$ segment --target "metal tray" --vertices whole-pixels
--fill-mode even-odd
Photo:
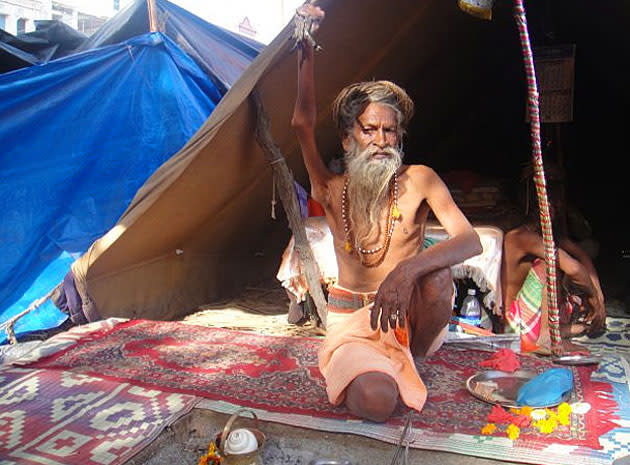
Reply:
[[[601,361],[601,357],[594,355],[589,355],[576,354],[572,355],[564,355],[557,357],[550,358],[553,363],[565,365],[584,365],[599,364]]]
[[[480,372],[470,377],[466,382],[466,389],[475,397],[490,404],[499,404],[506,408],[518,408],[516,401],[520,387],[538,375],[538,373],[524,370],[519,370],[513,373],[508,373],[501,371],[490,370]],[[569,400],[571,396],[571,391],[564,394],[558,402],[552,404],[542,405],[529,405],[533,408],[542,408],[553,407]]]

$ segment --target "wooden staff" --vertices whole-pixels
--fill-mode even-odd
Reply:
[[[320,319],[324,328],[326,328],[326,301],[321,286],[319,268],[314,258],[313,253],[307,239],[306,232],[294,186],[294,178],[288,167],[279,146],[273,140],[270,129],[270,121],[258,92],[254,90],[251,95],[252,99],[255,104],[257,117],[256,138],[264,153],[265,157],[270,163],[278,181],[278,193],[287,216],[290,228],[293,233],[295,241],[295,248],[303,267],[310,294],[315,304]]]

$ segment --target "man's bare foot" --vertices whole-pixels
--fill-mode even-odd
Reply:
[[[562,340],[563,355],[590,355],[589,349],[584,346],[574,343],[569,340]]]
[[[563,355],[590,355],[590,351],[585,347],[581,345],[574,343],[569,340],[563,339],[562,342],[562,347]],[[537,349],[533,351],[534,354],[547,356],[552,355],[551,344],[547,343],[543,344],[539,343]]]

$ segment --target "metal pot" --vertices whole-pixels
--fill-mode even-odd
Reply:
[[[229,418],[221,433],[216,436],[216,443],[222,458],[222,464],[227,465],[263,465],[261,454],[264,446],[265,436],[258,428],[258,419],[256,415],[253,411],[246,409],[239,409]],[[231,453],[226,450],[225,446],[230,433],[235,422],[239,417],[241,413],[250,413],[254,421],[254,428],[247,428],[255,437],[257,441],[257,447],[254,451],[243,453]]]

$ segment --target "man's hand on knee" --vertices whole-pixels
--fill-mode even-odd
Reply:
[[[377,329],[379,322],[379,318],[382,331],[387,332],[390,326],[393,330],[397,325],[404,328],[407,318],[409,305],[413,290],[413,280],[411,275],[404,265],[399,265],[389,274],[381,284],[376,295],[374,303],[371,309],[370,321],[372,329]]]

